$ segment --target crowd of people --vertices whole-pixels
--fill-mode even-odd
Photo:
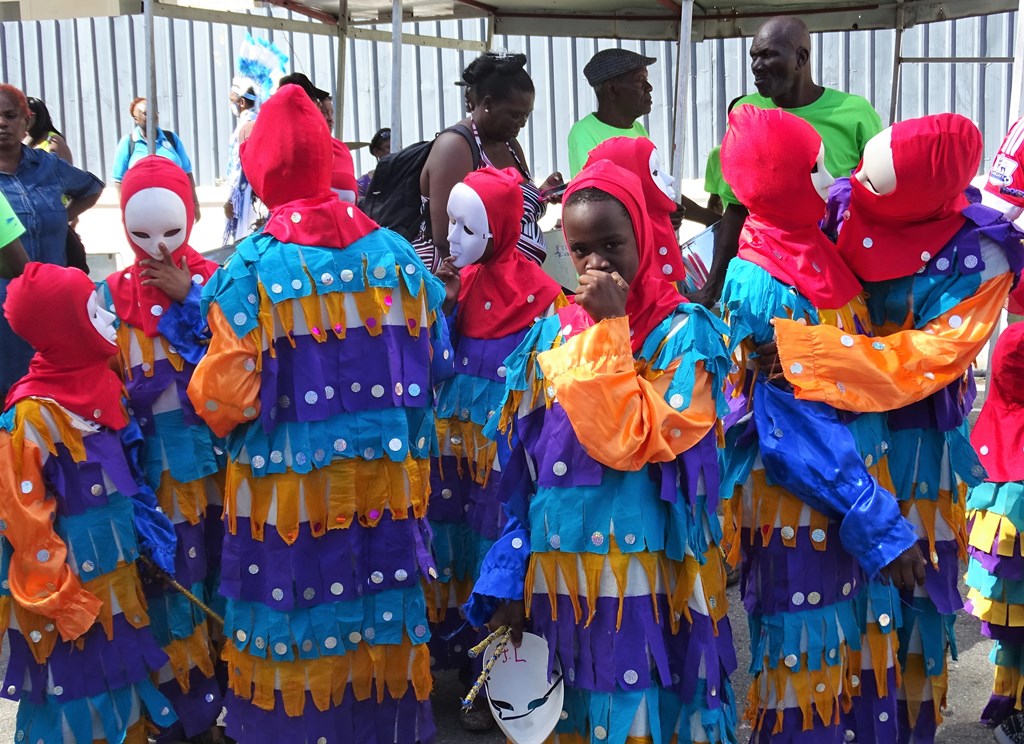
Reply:
[[[74,265],[74,219],[95,203],[104,184],[80,169],[42,102],[0,84],[0,338],[5,406],[0,421],[0,629],[10,650],[0,695],[19,702],[16,741],[426,744],[436,737],[430,696],[436,671],[456,668],[468,690],[481,668],[466,651],[500,627],[518,647],[526,630],[543,638],[565,686],[551,742],[737,742],[742,719],[758,744],[933,743],[949,695],[956,612],[966,608],[995,642],[993,696],[981,714],[1001,744],[1024,743],[1024,491],[1024,425],[1015,384],[1024,366],[1020,323],[998,338],[983,411],[972,432],[973,362],[991,337],[1024,265],[1024,234],[1013,224],[1024,209],[1024,119],[1008,133],[981,191],[972,187],[984,150],[978,126],[959,114],[936,114],[884,127],[867,100],[814,83],[808,29],[792,16],[763,23],[750,48],[756,93],[736,100],[707,177],[722,213],[680,197],[640,119],[651,110],[650,58],[620,48],[599,51],[583,70],[598,103],[569,133],[571,181],[555,173],[536,186],[517,137],[535,105],[525,55],[484,53],[462,73],[467,115],[430,143],[410,186],[419,227],[404,237],[360,208],[390,169],[390,130],[381,129],[370,144],[378,169],[357,180],[349,148],[333,137],[332,96],[296,72],[267,97],[247,78],[234,79],[225,236],[236,252],[220,267],[189,244],[200,211],[189,157],[176,133],[157,127],[148,142],[146,100],[132,101],[133,130],[120,142],[113,175],[133,264],[95,282]],[[679,294],[685,274],[677,231],[681,218],[720,226],[709,281],[693,296]],[[562,202],[561,227],[579,282],[569,293],[540,268],[547,252],[538,221],[548,203]],[[725,586],[735,566],[750,632],[752,684],[743,704],[729,680],[738,665]],[[466,729],[488,729],[492,715],[482,699],[459,718]],[[530,709],[547,706],[550,690],[538,690]],[[964,564],[967,603],[957,585]]]

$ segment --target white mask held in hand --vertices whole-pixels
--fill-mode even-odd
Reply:
[[[825,147],[823,142],[820,147],[814,169],[811,174],[811,181],[822,200],[827,202],[829,191],[835,180],[825,165]]]
[[[132,242],[150,256],[157,259],[162,258],[159,247],[161,243],[165,244],[168,252],[172,253],[184,243],[188,231],[186,206],[174,192],[163,188],[149,188],[138,192],[129,199],[124,208],[124,224]]]
[[[476,263],[485,254],[491,235],[486,209],[481,198],[473,189],[463,183],[457,183],[450,193],[447,208],[449,223],[448,239],[452,258],[456,267],[462,268]]]
[[[676,191],[674,187],[675,180],[673,176],[664,169],[658,152],[655,148],[651,154],[649,164],[652,179],[661,191],[673,201],[676,201],[677,197]]]
[[[89,297],[87,301],[87,313],[93,326],[100,335],[107,341],[111,343],[116,343],[116,330],[115,326],[116,316],[105,308],[100,300],[96,290]]]
[[[854,176],[866,187],[871,191],[881,196],[885,196],[894,192],[897,184],[892,147],[892,128],[887,128],[869,140],[865,147],[861,166]]]

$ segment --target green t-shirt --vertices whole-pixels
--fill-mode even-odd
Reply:
[[[602,122],[592,113],[575,123],[571,128],[568,139],[569,160],[571,177],[575,177],[584,167],[587,161],[590,151],[599,144],[609,139],[621,136],[633,138],[650,136],[638,119],[629,129],[613,127]]]
[[[826,88],[818,100],[806,106],[785,110],[809,122],[821,137],[825,148],[825,165],[833,177],[848,177],[858,165],[867,142],[882,130],[881,119],[868,101],[862,97]],[[778,108],[771,100],[757,94],[751,94],[740,99],[735,105],[749,104],[765,109]],[[721,195],[726,203],[739,204],[732,190],[723,177]]]
[[[4,196],[0,193],[0,248],[4,247],[25,233],[25,229],[8,202]]]
[[[709,151],[705,170],[704,187],[705,192],[709,195],[720,195],[724,186],[724,182],[722,177],[720,157],[720,146],[716,146]]]

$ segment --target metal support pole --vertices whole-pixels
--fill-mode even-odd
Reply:
[[[1013,61],[1009,119],[1011,126],[1024,112],[1022,108],[1022,98],[1024,98],[1024,0],[1020,0],[1017,11]]]
[[[897,27],[894,44],[894,54],[891,91],[889,117],[888,121],[890,126],[895,123],[898,107],[900,92],[902,57],[902,49],[903,27]]]
[[[402,98],[401,94],[402,70],[402,0],[392,0],[392,37],[391,48],[392,52],[391,89],[391,146],[393,152],[402,148]]]
[[[334,138],[341,139],[344,125],[346,78],[346,63],[348,32],[347,0],[341,0],[339,7],[339,15],[337,23],[336,77]]]
[[[155,0],[144,0],[144,16],[146,59],[146,89],[147,117],[146,136],[149,155],[154,155],[156,147],[156,125],[158,114],[156,80],[155,53],[154,6]]]
[[[690,72],[691,45],[693,10],[693,0],[682,0],[679,33],[676,89],[674,107],[674,127],[671,172],[679,185],[683,177],[683,160],[686,141],[686,131],[688,107],[688,96]]]

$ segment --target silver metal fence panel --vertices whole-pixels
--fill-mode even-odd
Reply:
[[[82,166],[107,179],[118,140],[132,129],[127,106],[142,88],[144,60],[141,16],[0,24],[0,78],[44,99]],[[247,34],[269,39],[290,54],[292,69],[305,72],[322,88],[337,91],[335,41],[327,36],[156,18],[158,97],[161,125],[178,133],[190,154],[198,183],[211,184],[224,175],[232,120],[227,97],[238,49]],[[537,91],[535,110],[521,138],[531,169],[539,180],[554,170],[568,171],[566,140],[571,124],[594,109],[594,96],[582,75],[582,67],[597,49],[615,45],[658,58],[649,70],[655,105],[644,122],[656,143],[667,154],[672,130],[671,96],[675,86],[676,48],[674,43],[535,37],[498,37],[493,40],[494,47],[526,52]],[[1010,80],[1009,64],[905,65],[898,119],[952,110],[972,118],[983,131],[987,165],[1006,129]],[[753,90],[748,58],[749,38],[705,41],[690,48],[693,79],[687,109],[688,137],[683,166],[688,177],[702,177],[707,154],[724,135],[726,106],[733,98]],[[403,131],[406,144],[429,138],[464,115],[463,92],[453,84],[474,55],[453,49],[403,48]],[[818,83],[866,96],[880,113],[888,110],[891,87],[893,31],[814,34],[812,63]],[[389,45],[352,39],[348,40],[343,135],[349,141],[368,141],[391,115]],[[904,56],[1011,56],[1014,13],[912,27],[904,33]],[[478,40],[486,39],[486,22],[475,20],[405,24],[406,32]],[[373,168],[372,159],[365,148],[354,153],[358,173]],[[253,13],[292,17],[291,12],[264,8]]]

